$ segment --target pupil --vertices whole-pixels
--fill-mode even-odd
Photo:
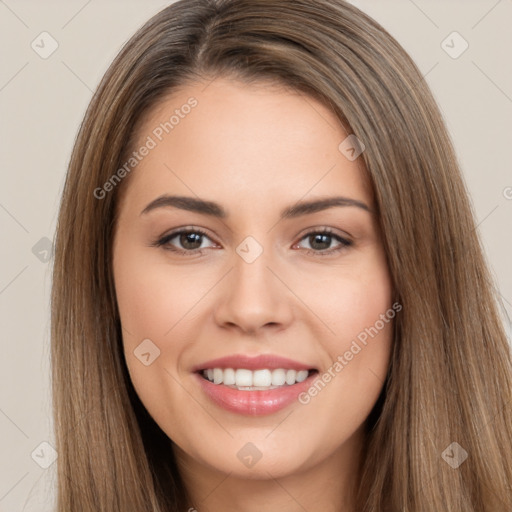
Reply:
[[[180,237],[180,242],[184,248],[191,249],[195,249],[200,247],[201,243],[201,239],[202,235],[195,233],[185,233],[187,234],[182,234]]]
[[[331,235],[325,234],[315,234],[317,235],[312,235],[310,238],[310,244],[312,248],[322,249],[326,249],[329,248],[331,239]],[[313,243],[312,244],[311,239],[313,239]],[[316,244],[320,244],[318,245],[315,247]]]

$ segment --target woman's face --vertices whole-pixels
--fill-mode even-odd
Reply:
[[[356,158],[347,138],[333,114],[315,99],[266,85],[245,85],[219,78],[208,84],[191,84],[160,103],[145,119],[138,134],[137,162],[122,198],[114,244],[114,273],[127,367],[139,398],[159,426],[174,441],[179,459],[190,466],[255,479],[290,475],[328,462],[338,468],[356,460],[365,421],[380,394],[388,367],[392,333],[391,284],[370,188],[365,180],[362,157]]]

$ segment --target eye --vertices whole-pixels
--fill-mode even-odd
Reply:
[[[198,228],[188,228],[186,229],[181,229],[168,234],[156,241],[153,245],[159,247],[163,247],[168,250],[182,254],[188,254],[201,253],[204,248],[213,247],[218,247],[213,241],[210,245],[203,243],[210,240],[206,232]]]
[[[202,254],[204,248],[217,248],[220,246],[211,240],[206,232],[199,228],[188,227],[180,229],[167,234],[156,241],[152,245],[158,247],[162,247],[167,250],[184,255]],[[305,249],[306,253],[320,256],[333,254],[343,250],[352,245],[352,241],[335,234],[329,227],[308,232],[302,237],[300,242],[291,247]],[[333,248],[333,243],[337,244]]]
[[[344,238],[332,232],[332,230],[328,228],[324,228],[320,230],[311,231],[304,236],[300,241],[304,240],[307,244],[305,248],[307,253],[313,254],[324,255],[335,253],[345,249],[352,245],[352,241]],[[293,247],[301,247],[301,241]],[[338,244],[332,247],[333,242]]]

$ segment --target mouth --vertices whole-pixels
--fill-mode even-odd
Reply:
[[[254,370],[243,368],[216,368],[203,369],[196,372],[204,379],[216,385],[222,385],[231,389],[242,391],[266,391],[283,388],[287,388],[303,382],[318,372],[316,369],[311,369],[265,368]]]
[[[192,368],[197,383],[207,399],[218,407],[230,412],[244,415],[257,416],[268,415],[282,410],[293,404],[300,404],[298,397],[312,385],[319,373],[318,369],[307,363],[291,359],[275,354],[260,354],[256,355],[240,354],[234,354],[227,356],[203,362]]]
[[[216,367],[202,369],[195,372],[195,376],[198,384],[207,399],[217,406],[229,412],[249,416],[264,416],[276,413],[292,405],[299,406],[299,397],[312,386],[319,373],[317,369],[263,368],[252,370],[245,368],[223,368]]]

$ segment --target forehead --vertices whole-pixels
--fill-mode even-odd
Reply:
[[[140,124],[135,150],[144,145],[151,147],[137,165],[130,180],[127,195],[147,200],[164,193],[182,193],[225,201],[241,208],[251,208],[254,201],[274,202],[289,203],[308,195],[342,194],[371,203],[371,193],[362,159],[349,160],[339,147],[349,134],[344,131],[335,115],[321,103],[311,97],[274,84],[260,83],[250,85],[218,77],[212,83],[194,83],[177,90],[153,107]]]

